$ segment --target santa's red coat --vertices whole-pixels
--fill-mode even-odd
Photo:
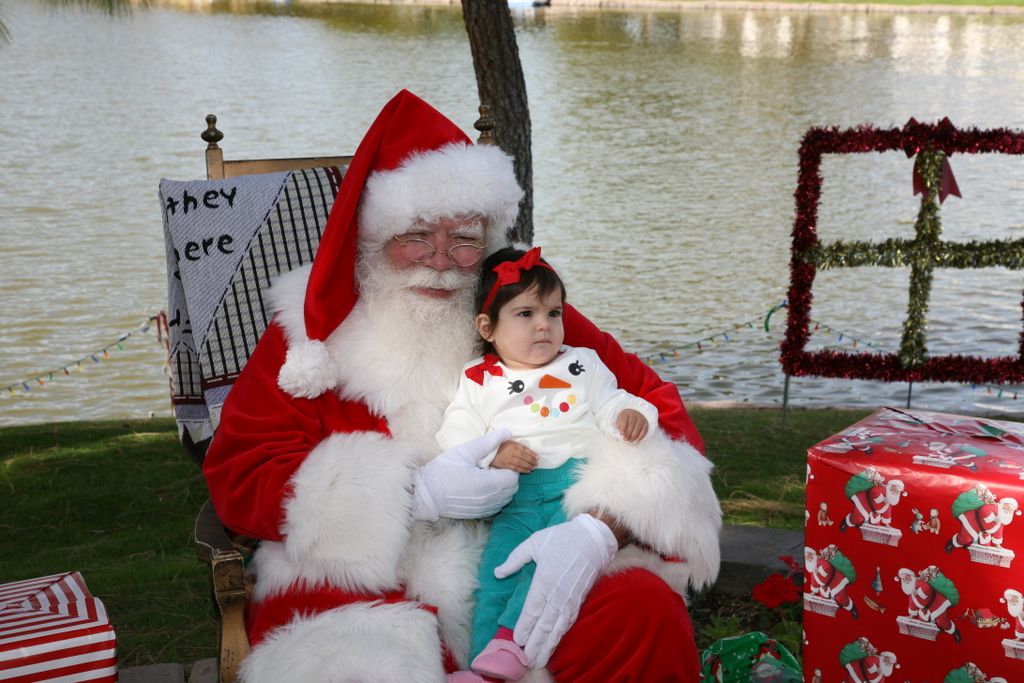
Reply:
[[[884,486],[876,485],[865,491],[860,491],[850,498],[853,508],[848,518],[848,523],[852,526],[859,527],[865,523],[874,524],[891,524],[891,505],[887,498],[887,490]]]
[[[429,457],[440,411],[411,405],[396,412],[391,421],[369,408],[380,396],[357,400],[342,386],[313,398],[296,398],[278,387],[278,375],[291,344],[301,333],[298,316],[280,316],[268,328],[227,399],[204,469],[213,503],[226,526],[263,541],[254,559],[258,580],[249,620],[254,649],[242,670],[247,681],[318,680],[329,675],[374,681],[374,662],[394,667],[401,680],[440,681],[442,642],[459,664],[464,664],[475,569],[485,532],[479,524],[440,520],[436,525],[410,522],[412,469]],[[572,309],[566,307],[566,344],[594,348],[626,389],[657,406],[664,434],[632,453],[624,470],[611,443],[606,456],[596,451],[565,501],[570,514],[598,506],[624,522],[644,544],[622,549],[610,569],[647,568],[666,580],[662,582],[644,570],[601,580],[550,664],[560,680],[616,680],[616,676],[588,679],[579,667],[585,649],[615,650],[603,644],[615,619],[628,618],[625,601],[607,596],[637,594],[638,587],[664,604],[660,624],[682,649],[664,647],[667,635],[646,629],[638,642],[621,641],[619,661],[590,652],[611,671],[649,671],[651,677],[630,680],[686,680],[697,668],[691,626],[682,600],[672,595],[684,592],[687,581],[704,586],[717,574],[720,512],[709,482],[710,466],[700,454],[704,446],[675,388]],[[286,288],[285,310],[301,310],[302,271],[285,277],[297,281]],[[336,363],[354,365],[357,361],[329,339],[326,344]],[[685,677],[656,677],[659,665],[667,672],[688,669]],[[360,325],[358,308],[340,329]],[[687,562],[664,562],[660,557],[684,557]],[[374,373],[371,367],[353,369],[355,373]],[[661,662],[659,652],[673,655]]]
[[[814,570],[810,575],[811,593],[816,593],[827,599],[833,599],[841,608],[848,609],[853,600],[846,594],[846,589],[849,584],[848,577],[840,571],[826,559],[818,557]]]

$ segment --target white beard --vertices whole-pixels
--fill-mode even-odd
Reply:
[[[461,323],[471,317],[471,306],[477,277],[475,273],[464,273],[457,270],[437,271],[425,266],[414,266],[403,269],[395,269],[381,250],[369,250],[361,253],[356,262],[356,277],[360,291],[360,301],[366,301],[371,310],[378,310],[387,315],[403,313],[420,325],[429,324],[431,334],[436,333],[437,323],[451,322],[455,318]],[[416,293],[415,288],[443,289],[452,292],[452,296],[444,298],[427,297]]]
[[[425,267],[415,267],[399,270],[391,267],[383,253],[375,250],[361,256],[357,264],[357,277],[360,287],[359,299],[351,313],[327,342],[330,353],[339,365],[342,397],[365,401],[375,413],[387,418],[393,437],[417,440],[436,454],[434,437],[440,425],[444,410],[453,397],[463,365],[473,357],[476,335],[472,319],[472,295],[476,276],[455,271],[438,272]],[[453,296],[446,298],[425,297],[414,292],[415,287],[439,288],[454,291]]]

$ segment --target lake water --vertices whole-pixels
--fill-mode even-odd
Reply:
[[[783,381],[776,355],[786,316],[776,313],[766,334],[762,318],[786,293],[799,142],[809,126],[873,124],[884,127],[948,117],[958,126],[1024,128],[1024,16],[705,11],[535,11],[514,15],[533,117],[536,239],[564,275],[572,302],[679,385],[686,400],[780,403]],[[4,15],[14,41],[0,50],[0,384],[0,424],[170,414],[162,351],[152,332],[135,334],[94,363],[90,357],[164,307],[166,280],[157,185],[160,178],[202,178],[204,114],[217,113],[229,157],[266,157],[351,152],[383,103],[403,86],[418,93],[469,131],[476,116],[476,90],[467,40],[458,8],[371,6],[157,8],[116,19],[92,12],[56,12],[36,3],[8,3]],[[911,164],[903,154],[827,157],[819,233],[825,239],[877,239],[911,234],[919,202],[911,192]],[[929,327],[931,353],[1017,354],[1021,322],[1021,275],[1015,271],[937,271]],[[908,271],[877,268],[819,273],[812,316],[822,324],[812,343],[896,349],[905,312]],[[948,199],[943,207],[944,237],[957,240],[1019,238],[1024,230],[1024,163],[1016,158],[956,156],[952,162],[964,199]],[[904,403],[906,385],[794,379],[792,406]],[[914,386],[914,407],[953,411],[1022,412],[1013,391],[956,385]],[[83,357],[83,371],[64,376],[61,367]]]

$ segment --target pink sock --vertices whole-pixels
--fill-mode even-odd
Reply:
[[[513,632],[511,629],[504,627],[499,627],[495,634],[492,638],[497,639],[513,641]]]

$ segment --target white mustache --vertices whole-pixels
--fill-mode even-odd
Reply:
[[[423,288],[449,290],[462,290],[472,286],[476,279],[476,274],[463,273],[454,269],[446,271],[437,271],[427,268],[410,268],[401,273],[404,286],[408,288]]]

